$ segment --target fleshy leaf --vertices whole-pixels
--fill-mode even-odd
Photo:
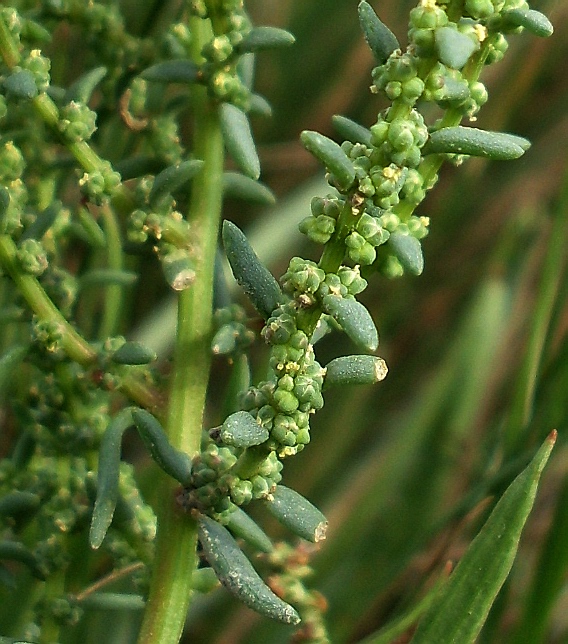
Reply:
[[[263,266],[245,236],[239,228],[231,222],[224,220],[222,231],[223,243],[228,260],[235,278],[258,312],[267,319],[282,299],[282,292],[277,282],[268,269]]]
[[[355,168],[352,161],[338,144],[324,135],[314,131],[303,131],[300,136],[301,141],[306,149],[325,165],[326,169],[332,174],[338,185],[341,189],[348,189],[353,183],[355,179]]]
[[[388,370],[386,363],[382,358],[370,355],[350,355],[336,358],[326,365],[326,373],[324,383],[324,388],[335,386],[367,384],[374,384],[382,380],[386,377]]]
[[[369,46],[376,60],[379,64],[383,64],[396,49],[399,49],[400,45],[396,37],[388,27],[382,23],[369,3],[363,0],[358,5],[359,20],[365,39]]]
[[[420,275],[424,267],[424,262],[421,245],[419,240],[412,236],[394,232],[391,234],[387,243],[391,248],[405,270],[415,275]]]
[[[187,453],[177,449],[170,444],[166,433],[157,419],[144,409],[132,409],[132,417],[141,437],[151,456],[162,469],[170,476],[178,481],[183,485],[189,485],[191,478],[192,462]]]
[[[326,539],[327,521],[324,515],[311,503],[301,495],[295,491],[282,485],[277,485],[275,490],[269,499],[264,502],[265,506],[277,520],[295,534],[311,542],[316,543]]]
[[[246,175],[253,179],[258,179],[260,175],[260,164],[247,115],[243,111],[231,104],[227,103],[223,103],[220,107],[220,112],[221,128],[226,149],[241,171]]]
[[[261,425],[259,425],[254,417],[246,411],[237,411],[226,418],[220,430],[220,437],[223,442],[229,445],[243,448],[255,446],[265,442],[269,437],[269,433],[267,429]]]
[[[207,516],[201,516],[198,521],[198,534],[205,556],[221,582],[230,592],[250,608],[263,615],[281,622],[294,625],[300,623],[300,617],[293,607],[283,601],[264,583],[247,558],[238,546],[235,540],[226,528]]]
[[[443,128],[432,133],[423,150],[424,155],[440,153],[462,154],[487,158],[495,160],[510,160],[518,158],[530,147],[530,142],[524,138],[507,133],[488,131],[470,127],[457,126]]]
[[[368,310],[360,303],[353,299],[348,299],[333,295],[328,295],[323,298],[322,302],[324,311],[333,317],[341,326],[346,334],[359,346],[368,351],[376,351],[379,342],[377,329]]]
[[[479,47],[471,38],[455,29],[448,27],[441,27],[435,30],[435,39],[438,51],[440,61],[445,65],[453,69],[461,69],[467,62],[470,57]]]

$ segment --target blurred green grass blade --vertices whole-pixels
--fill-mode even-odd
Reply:
[[[524,605],[520,622],[515,635],[511,640],[511,644],[523,644],[527,642],[538,644],[548,642],[547,636],[551,611],[565,583],[568,565],[568,474],[564,479],[551,527],[548,533],[535,569],[535,576]]]
[[[437,602],[422,620],[412,640],[412,644],[472,644],[480,631],[495,598],[508,575],[514,560],[522,531],[535,500],[539,479],[556,440],[556,432],[551,432],[527,468],[513,481],[495,507],[489,518],[464,555]]]
[[[330,524],[330,542],[319,556],[318,569],[323,578],[320,586],[330,603],[329,622],[336,637],[343,638],[349,635],[340,629],[352,628],[357,619],[369,606],[359,598],[377,596],[401,571],[415,552],[424,545],[441,516],[446,515],[447,495],[463,477],[463,463],[458,455],[463,448],[465,435],[476,427],[492,386],[491,376],[496,367],[498,351],[509,316],[510,290],[501,280],[489,279],[480,288],[464,316],[450,349],[424,386],[415,394],[413,406],[389,428],[389,438],[382,437],[375,450],[371,450],[355,474],[351,472],[335,486],[341,491],[336,498],[328,499],[325,508]]]
[[[421,599],[408,610],[379,631],[360,641],[359,644],[390,644],[395,641],[403,635],[428,611],[448,580],[449,567],[422,599]]]
[[[514,452],[523,439],[532,417],[536,389],[538,382],[538,374],[542,360],[545,344],[554,310],[555,303],[561,286],[566,264],[566,247],[568,243],[568,183],[568,177],[565,177],[562,194],[554,211],[547,252],[542,270],[541,279],[537,289],[537,295],[527,348],[517,381],[508,419],[504,431],[504,439],[506,448],[509,453]]]

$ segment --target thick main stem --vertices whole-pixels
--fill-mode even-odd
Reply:
[[[210,364],[210,347],[214,267],[222,196],[223,145],[216,106],[209,99],[204,88],[195,88],[194,116],[194,155],[204,161],[204,167],[194,182],[188,218],[193,231],[196,278],[191,287],[180,294],[178,306],[178,324],[174,360],[174,370],[170,395],[167,429],[171,444],[191,455],[198,453],[200,448],[203,412]],[[193,519],[175,507],[175,483],[164,478],[162,485],[155,558],[149,597],[138,644],[173,644],[179,642],[191,596],[191,575],[196,566],[196,525]],[[201,43],[208,37],[207,22],[194,19],[192,26],[195,40]]]

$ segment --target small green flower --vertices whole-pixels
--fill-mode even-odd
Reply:
[[[68,141],[73,142],[78,142],[84,140],[88,140],[96,130],[96,113],[88,108],[85,104],[74,101],[71,101],[60,110],[60,118],[59,129]]]
[[[17,257],[22,270],[37,277],[43,274],[48,267],[48,261],[46,252],[42,244],[38,240],[32,239],[25,239],[19,244],[17,251]]]

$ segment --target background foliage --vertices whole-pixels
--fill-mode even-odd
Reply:
[[[458,559],[486,516],[490,495],[499,495],[552,428],[559,429],[559,440],[548,467],[511,576],[494,607],[480,642],[563,642],[568,636],[565,583],[568,560],[568,447],[565,436],[568,425],[568,277],[565,248],[568,241],[566,146],[568,139],[568,89],[563,62],[568,54],[568,6],[559,1],[533,4],[548,15],[556,28],[551,39],[513,38],[510,53],[484,77],[491,99],[480,114],[479,127],[516,133],[531,139],[534,147],[520,160],[506,164],[473,160],[457,169],[448,166],[419,213],[432,217],[431,233],[424,244],[426,268],[422,277],[372,281],[362,300],[370,308],[381,334],[381,353],[390,367],[389,377],[378,386],[335,392],[313,423],[313,444],[288,465],[284,482],[311,499],[329,518],[328,540],[311,559],[315,573],[308,583],[322,592],[328,603],[327,622],[332,642],[357,642],[408,608],[440,577],[447,559]],[[316,252],[297,232],[297,222],[307,214],[311,196],[326,193],[316,162],[298,144],[299,131],[311,128],[332,136],[331,115],[341,113],[369,126],[382,105],[368,90],[372,58],[360,34],[354,0],[251,0],[248,5],[254,23],[284,26],[297,36],[295,47],[263,55],[257,70],[257,90],[273,104],[273,119],[254,121],[264,180],[279,196],[279,203],[269,210],[229,204],[225,216],[245,229],[254,248],[276,275],[282,273],[291,255],[311,256]],[[289,630],[260,618],[219,591],[194,602],[189,618],[192,643],[275,643],[289,641]],[[123,334],[153,346],[165,361],[173,338],[174,313],[152,261],[122,320]],[[92,611],[66,642],[112,641],[120,644],[134,641],[139,619],[134,613]],[[177,3],[123,1],[127,25],[134,31],[160,29]],[[403,43],[409,12],[415,2],[385,0],[374,8]],[[62,85],[75,75],[73,67],[80,44],[62,34],[51,54]],[[124,449],[136,466],[143,487],[151,501],[155,469],[132,439]],[[218,421],[225,374],[222,365],[214,365],[209,416],[211,425]],[[321,363],[350,350],[342,336],[334,336],[318,345]],[[258,373],[262,373],[264,354],[254,356]]]

